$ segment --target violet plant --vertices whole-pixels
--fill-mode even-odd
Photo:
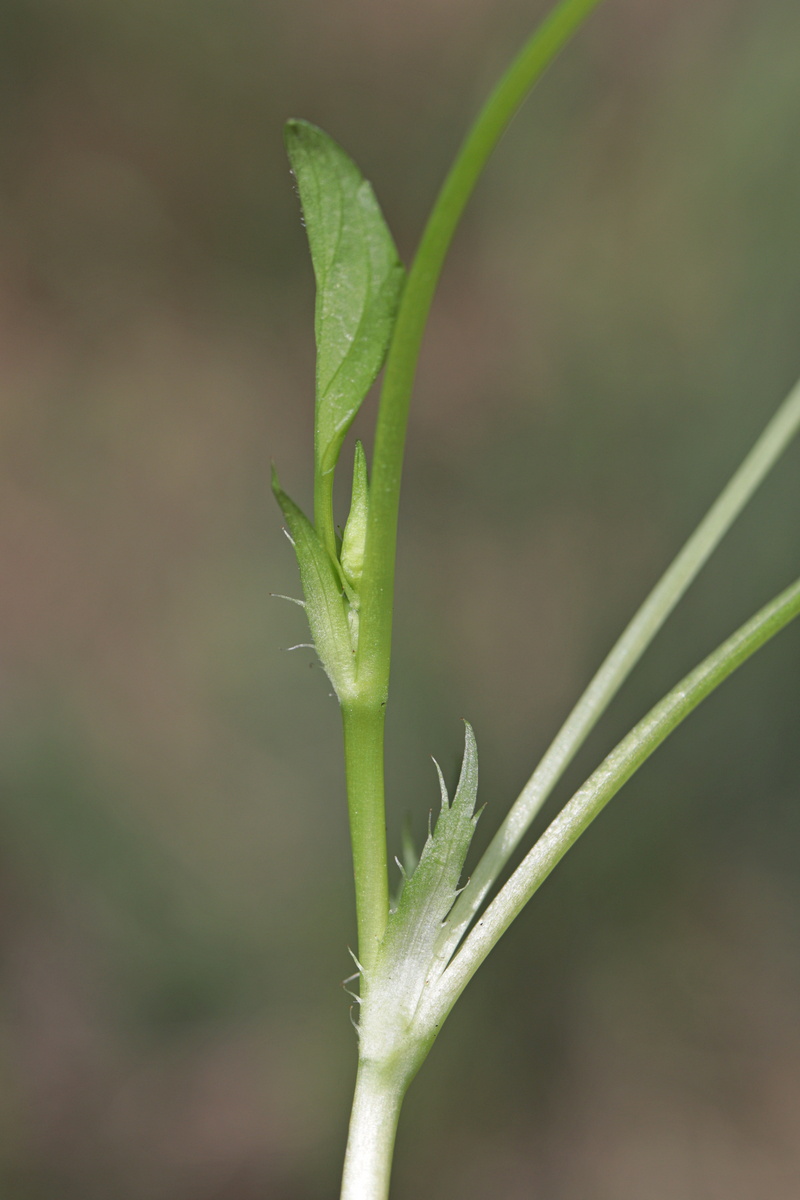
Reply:
[[[633,773],[698,704],[752,654],[800,613],[800,579],[789,586],[723,642],[646,714],[586,780],[491,899],[498,878],[563,772],[671,611],[800,426],[800,383],[788,396],[696,530],[627,626],[575,706],[463,886],[460,880],[477,818],[478,761],[474,734],[467,724],[461,776],[451,801],[440,773],[441,811],[416,863],[405,862],[400,897],[390,906],[384,803],[384,725],[389,683],[396,532],[405,432],[419,349],[440,271],[458,221],[496,143],[535,82],[600,1],[561,0],[519,53],[482,108],[443,184],[408,273],[404,270],[371,187],[349,157],[321,129],[299,120],[286,124],[285,140],[303,211],[317,287],[315,328],[317,346],[313,523],[272,479],[297,558],[311,638],[341,707],[358,926],[357,989],[358,1070],[342,1184],[343,1200],[380,1200],[388,1195],[395,1133],[403,1097],[457,999],[481,963],[560,859]],[[333,517],[333,485],[339,455],[351,424],[381,368],[385,367],[370,464],[361,443],[356,444],[350,515],[340,537]]]

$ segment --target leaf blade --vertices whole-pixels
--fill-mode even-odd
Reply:
[[[385,358],[405,275],[395,246],[372,189],[352,159],[323,131],[306,121],[291,120],[284,129],[285,144],[298,187],[317,285],[315,328],[317,346],[315,452],[317,475],[324,476],[333,472],[344,437]]]

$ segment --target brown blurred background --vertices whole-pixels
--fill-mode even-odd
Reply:
[[[303,115],[330,130],[372,177],[405,259],[470,114],[545,6],[538,0],[135,0],[4,0],[0,7],[2,492],[0,507],[0,1191],[9,1200],[307,1200],[335,1196],[356,1052],[341,981],[354,931],[337,711],[311,655],[280,648],[305,639],[301,613],[267,594],[297,591],[296,571],[267,482],[271,456],[298,501],[309,503],[313,363],[311,270],[279,136],[284,118]],[[546,79],[501,146],[470,208],[442,282],[421,365],[407,460],[389,745],[391,847],[407,811],[420,839],[437,796],[430,752],[453,774],[467,715],[481,747],[484,843],[606,649],[800,372],[800,9],[794,0],[608,0]],[[396,1196],[518,1200],[795,1200],[800,1193],[800,629],[793,628],[744,669],[638,775],[556,873],[467,992],[409,1097],[397,1147]],[[800,474],[794,446],[661,636],[558,792],[562,799],[653,699],[798,571]]]

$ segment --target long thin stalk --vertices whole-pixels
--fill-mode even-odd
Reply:
[[[800,427],[800,381],[793,388],[724,490],[636,613],[596,673],[505,818],[456,903],[447,924],[442,953],[443,960],[452,954],[478,909],[558,780],[657,632]]]
[[[600,0],[562,0],[533,34],[490,95],[463,144],[437,198],[421,240],[402,296],[385,369],[373,450],[370,510],[366,545],[357,668],[359,679],[368,680],[386,699],[389,675],[397,521],[401,476],[408,411],[424,329],[445,256],[461,216],[490,155],[529,91]]]
[[[575,841],[639,767],[694,708],[767,641],[800,614],[800,578],[742,626],[668,693],[624,738],[568,802],[484,912],[425,1003],[424,1021],[441,1023],[466,984],[517,915]]]

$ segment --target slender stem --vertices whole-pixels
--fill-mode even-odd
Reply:
[[[441,1021],[492,948],[562,857],[621,787],[692,710],[749,657],[800,613],[800,578],[741,627],[663,698],[623,739],[564,807],[485,911],[442,976],[426,1004],[428,1019]]]
[[[385,370],[374,444],[370,509],[366,549],[358,658],[358,677],[369,677],[385,698],[388,691],[396,537],[400,483],[409,404],[425,325],[445,256],[464,208],[493,149],[533,85],[600,0],[562,0],[533,34],[489,97],[461,148],[439,194],[423,234],[401,300]]]
[[[361,1060],[359,1064],[343,1173],[341,1200],[384,1200],[388,1197],[393,1151],[400,1110],[406,1087],[406,1081],[402,1076],[379,1064]]]
[[[360,607],[360,627],[356,665],[357,691],[364,703],[343,707],[348,791],[356,884],[360,957],[368,976],[387,922],[388,909],[383,787],[383,724],[389,681],[394,576],[399,495],[409,405],[423,333],[445,255],[466,204],[491,153],[530,88],[600,0],[562,0],[522,49],[488,100],[467,137],[434,205],[403,293],[388,354],[375,437],[369,514]],[[386,1200],[395,1132],[405,1085],[372,1062],[360,1063],[343,1181],[342,1200]],[[314,503],[322,537],[329,541],[330,496],[320,480]]]
[[[423,332],[446,252],[465,206],[494,147],[533,84],[600,0],[562,0],[529,40],[486,102],[444,183],[427,224],[402,296],[387,361],[376,430],[361,602],[357,663],[357,691],[371,703],[343,709],[348,790],[357,898],[359,949],[363,965],[371,958],[384,930],[388,912],[384,804],[382,733],[389,678],[396,536],[401,472],[409,404]],[[315,517],[320,535],[327,544],[333,539],[329,481],[316,474]]]
[[[515,802],[460,895],[447,923],[445,958],[451,955],[490,889],[567,766],[691,583],[800,427],[800,381],[794,387],[717,500],[627,626],[586,689]]]
[[[351,702],[342,706],[348,802],[356,895],[359,959],[365,970],[369,970],[386,927],[389,907],[384,794],[384,709],[379,703]]]

